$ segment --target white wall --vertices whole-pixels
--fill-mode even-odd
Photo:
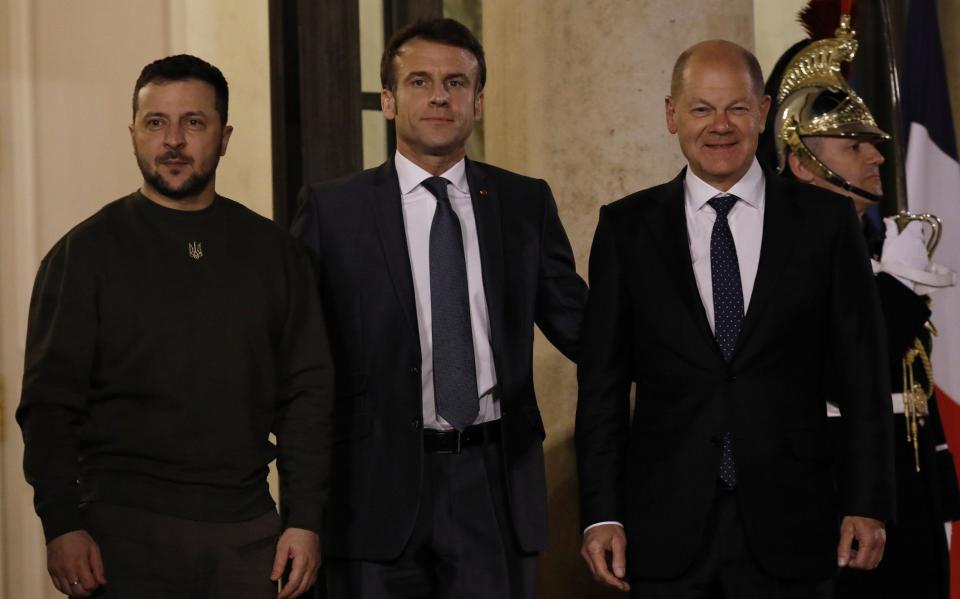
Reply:
[[[792,45],[796,42],[807,37],[805,32],[797,20],[797,14],[807,4],[809,0],[757,0],[753,3],[754,9],[754,34],[755,46],[754,50],[766,80],[770,71],[782,54]]]

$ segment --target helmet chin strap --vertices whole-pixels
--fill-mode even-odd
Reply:
[[[803,143],[801,139],[799,144],[792,147],[796,152],[799,159],[809,170],[824,180],[848,192],[856,194],[868,200],[878,203],[883,199],[880,195],[872,193],[854,185],[828,167]]]
[[[825,180],[838,187],[876,203],[880,202],[882,198],[880,195],[875,194],[853,185],[838,175],[831,172],[832,177],[824,177]]]

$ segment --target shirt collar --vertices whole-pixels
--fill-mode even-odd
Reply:
[[[734,195],[752,207],[757,208],[761,207],[764,199],[764,187],[765,183],[763,171],[755,157],[750,167],[741,179],[726,192],[718,190],[698,177],[688,165],[684,181],[686,193],[686,200],[694,211],[700,210],[712,198],[720,194]]]
[[[395,155],[395,165],[398,177],[401,194],[405,195],[411,192],[425,180],[433,175],[410,160],[397,151]],[[463,158],[439,176],[447,179],[458,191],[464,194],[469,194],[465,168],[465,160]]]

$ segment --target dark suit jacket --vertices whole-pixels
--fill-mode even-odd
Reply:
[[[662,578],[679,576],[696,555],[717,487],[720,432],[731,431],[737,471],[737,494],[748,546],[760,565],[775,577],[824,578],[836,571],[837,513],[888,520],[894,515],[890,404],[882,321],[872,274],[851,202],[831,193],[767,174],[762,247],[754,289],[731,364],[725,363],[707,322],[689,254],[682,172],[674,181],[633,194],[602,209],[590,260],[591,294],[583,326],[576,435],[583,525],[612,520],[624,523],[628,539],[628,571],[633,577]],[[826,428],[825,399],[839,402],[846,427],[843,449],[833,456]],[[836,490],[830,470],[834,459],[841,461],[841,488]],[[629,401],[630,382],[636,383],[636,407],[631,419]]]
[[[398,179],[392,159],[381,166],[338,181],[305,187],[293,230],[313,250],[336,370],[336,392],[330,490],[322,534],[325,555],[372,560],[397,558],[410,535],[418,509],[422,460],[421,360],[412,276],[405,236]],[[534,393],[532,370],[533,326],[536,322],[549,340],[572,360],[577,355],[580,324],[587,288],[576,272],[571,249],[547,183],[467,160],[466,169],[476,219],[494,362],[500,391],[502,439],[507,489],[516,537],[525,551],[544,549],[547,529],[543,447],[544,429]]]

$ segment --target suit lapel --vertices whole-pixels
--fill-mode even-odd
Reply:
[[[419,338],[412,273],[406,240],[399,184],[393,160],[390,159],[378,168],[374,178],[371,202],[379,235],[381,246],[398,300],[401,306],[414,346],[419,349]]]
[[[675,286],[690,316],[713,353],[722,360],[719,347],[710,328],[696,282],[689,245],[689,237],[684,204],[684,191],[683,182],[686,171],[684,168],[676,178],[666,185],[662,194],[658,200],[659,206],[647,215],[649,229],[657,239],[657,247],[664,247],[663,258],[665,269],[671,284]]]
[[[466,171],[478,236],[485,298],[489,314],[491,342],[494,357],[497,361],[501,355],[501,335],[503,319],[504,297],[504,266],[503,239],[501,225],[501,202],[497,187],[487,175],[482,166],[468,159],[466,163]]]
[[[757,325],[773,296],[795,243],[797,234],[802,227],[801,212],[795,209],[796,200],[786,185],[775,175],[765,171],[765,199],[763,231],[759,263],[753,291],[738,340],[734,358],[741,353],[757,329]]]

